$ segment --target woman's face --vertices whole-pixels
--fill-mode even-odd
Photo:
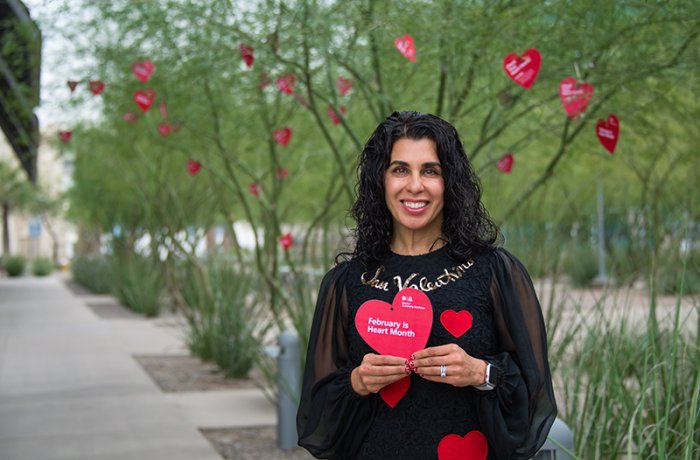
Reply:
[[[384,174],[385,198],[387,206],[392,216],[394,225],[394,234],[409,231],[417,231],[425,236],[438,238],[441,234],[443,218],[443,206],[444,184],[441,167],[437,153],[435,142],[428,138],[417,140],[404,138],[397,140],[394,144],[391,152],[390,163]]]

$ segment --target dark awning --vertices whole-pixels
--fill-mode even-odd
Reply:
[[[35,183],[37,175],[37,151],[39,143],[39,129],[38,120],[32,109],[39,105],[40,91],[41,35],[39,28],[31,18],[28,10],[20,0],[0,0],[0,126],[31,181]]]

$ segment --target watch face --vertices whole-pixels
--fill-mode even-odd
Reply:
[[[489,368],[487,373],[488,375],[488,384],[495,386],[496,385],[498,381],[499,373],[498,369],[494,366],[490,364],[488,366]]]

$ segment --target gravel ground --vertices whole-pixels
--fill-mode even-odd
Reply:
[[[277,448],[277,434],[275,425],[266,427],[203,429],[199,429],[223,458],[229,460],[306,460],[314,458],[308,452],[301,448],[288,449],[284,450]]]

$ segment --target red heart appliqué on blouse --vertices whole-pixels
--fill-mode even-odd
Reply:
[[[485,460],[488,454],[488,444],[485,437],[480,431],[475,430],[468,433],[463,437],[455,434],[450,434],[446,436],[440,441],[437,451],[439,460]]]
[[[447,331],[457,338],[464,334],[471,328],[473,319],[472,315],[466,310],[462,310],[458,312],[453,310],[446,310],[441,314],[440,319],[441,323]]]

